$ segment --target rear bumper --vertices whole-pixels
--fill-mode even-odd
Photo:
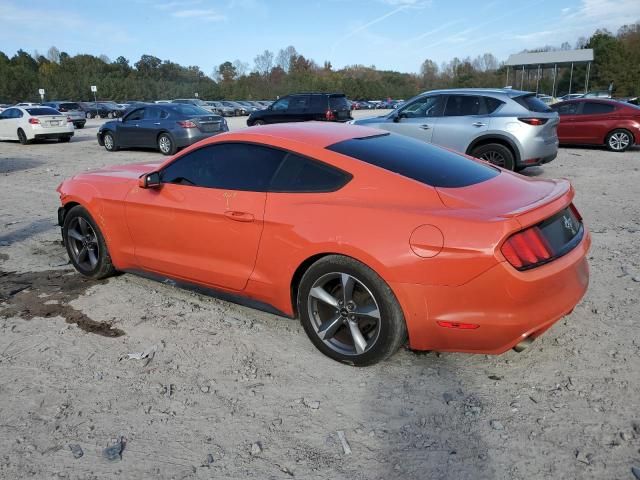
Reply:
[[[519,272],[506,262],[501,262],[466,284],[459,286],[429,286],[410,284],[392,284],[392,288],[400,301],[406,318],[410,345],[412,349],[494,354],[502,353],[512,348],[525,338],[536,338],[562,317],[570,313],[584,295],[588,287],[589,271],[586,257],[590,244],[590,236],[586,231],[583,240],[571,252],[548,264],[528,271]],[[476,324],[480,327],[473,329],[444,328],[438,325],[438,321]]]
[[[50,133],[37,133],[34,135],[34,139],[38,140],[43,139],[56,139],[60,138],[71,137],[74,135],[73,131],[70,132],[66,131],[68,132]]]
[[[228,130],[221,130],[214,132],[202,132],[198,130],[194,129],[184,129],[177,133],[172,131],[177,148],[181,148],[184,147],[189,146],[200,141],[211,137],[227,131]]]
[[[537,137],[524,143],[521,153],[521,157],[519,160],[519,166],[524,167],[545,164],[550,162],[557,157],[559,145],[558,138],[546,139]]]

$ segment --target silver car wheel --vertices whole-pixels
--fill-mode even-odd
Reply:
[[[505,165],[505,160],[502,154],[496,151],[489,151],[480,156],[481,159],[493,164],[497,166],[504,167]]]
[[[162,135],[159,139],[158,141],[158,145],[160,150],[163,154],[168,154],[171,150],[172,147],[170,138],[166,135]]]
[[[71,221],[67,230],[67,238],[66,240],[69,244],[71,253],[76,264],[88,271],[94,270],[98,264],[99,252],[99,243],[95,232],[90,223],[85,219],[79,216],[75,218]]]
[[[308,311],[314,331],[323,342],[334,351],[344,355],[360,355],[371,349],[376,343],[379,337],[381,324],[380,311],[377,301],[371,291],[362,281],[351,275],[339,272],[333,272],[324,275],[316,280],[310,290],[308,298]]]
[[[114,142],[113,138],[111,134],[106,134],[103,139],[105,148],[108,150],[112,150],[114,146]]]
[[[609,141],[609,145],[612,150],[619,151],[624,150],[629,146],[630,140],[629,135],[624,132],[617,132],[610,136]]]

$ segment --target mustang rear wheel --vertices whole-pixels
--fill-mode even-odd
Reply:
[[[330,255],[319,260],[307,270],[301,280],[298,292],[298,309],[304,329],[312,342],[322,353],[340,362],[361,366],[374,364],[392,355],[406,340],[406,327],[402,311],[391,289],[373,270],[352,258],[335,255]]]
[[[66,214],[63,225],[63,239],[71,262],[79,273],[90,278],[99,279],[112,275],[115,271],[102,234],[96,223],[86,209],[81,206],[75,206]]]

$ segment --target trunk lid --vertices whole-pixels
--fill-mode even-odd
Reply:
[[[204,115],[191,118],[191,121],[195,123],[201,131],[206,133],[217,132],[221,130],[222,126],[222,118],[217,115]]]
[[[67,115],[39,115],[35,117],[40,121],[40,125],[44,128],[49,128],[56,127],[65,126],[67,122]]]

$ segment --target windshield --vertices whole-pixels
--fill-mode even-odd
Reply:
[[[46,107],[38,107],[34,108],[26,108],[26,110],[31,116],[50,115],[61,115],[61,113],[56,110],[52,108]]]

